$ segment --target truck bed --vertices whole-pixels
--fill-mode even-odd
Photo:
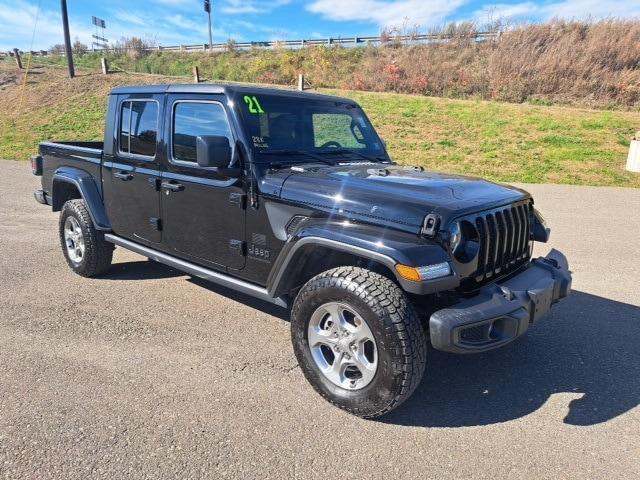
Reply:
[[[39,151],[43,164],[42,187],[44,192],[49,196],[52,192],[52,181],[55,174],[59,169],[72,168],[82,170],[88,173],[94,178],[99,189],[101,189],[101,166],[103,155],[103,149],[104,143],[97,141],[64,141],[62,142],[42,142],[39,146]]]
[[[55,142],[43,142],[43,144],[54,145],[64,147],[77,147],[85,149],[98,150],[102,151],[105,144],[101,141],[57,141]]]

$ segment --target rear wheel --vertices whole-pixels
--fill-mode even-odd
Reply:
[[[356,415],[369,418],[378,417],[396,408],[412,394],[423,376],[426,359],[426,339],[423,329],[414,309],[401,290],[394,282],[379,274],[358,267],[340,267],[315,276],[301,289],[293,304],[291,319],[292,339],[295,352],[303,373],[318,393],[334,405]]]
[[[60,217],[59,228],[60,241],[64,256],[72,270],[83,277],[92,277],[100,274],[107,270],[111,264],[114,245],[104,240],[104,234],[96,230],[84,201],[80,199],[74,199],[66,202],[63,206]]]

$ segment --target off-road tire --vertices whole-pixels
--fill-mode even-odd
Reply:
[[[302,287],[294,301],[291,314],[291,328],[293,348],[303,373],[312,386],[321,396],[334,405],[355,415],[366,418],[375,418],[390,412],[409,398],[422,379],[425,370],[427,349],[425,333],[414,308],[398,285],[382,275],[358,267],[340,267],[325,272],[313,278]],[[359,390],[348,390],[333,383],[321,372],[313,358],[308,340],[308,326],[315,309],[328,302],[340,302],[353,308],[367,323],[375,338],[378,351],[378,367],[372,382]]]
[[[96,230],[84,200],[80,199],[75,199],[67,201],[63,206],[60,215],[59,226],[59,235],[61,247],[66,260],[70,268],[76,273],[84,277],[93,277],[105,272],[110,267],[112,260],[114,245],[106,241],[102,232]],[[73,216],[79,223],[84,241],[85,249],[83,257],[80,262],[73,261],[69,256],[66,245],[64,234],[64,228],[66,220],[69,216]]]

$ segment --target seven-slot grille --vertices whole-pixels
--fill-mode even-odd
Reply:
[[[479,214],[475,219],[475,223],[479,236],[478,268],[475,273],[476,281],[480,282],[500,273],[505,272],[527,260],[530,254],[530,216],[532,208],[532,204],[528,201]]]

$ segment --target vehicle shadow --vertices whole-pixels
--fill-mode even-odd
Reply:
[[[566,393],[581,397],[571,400],[564,422],[571,425],[586,426],[608,421],[640,405],[640,307],[611,300],[574,290],[569,297],[555,306],[550,315],[533,326],[523,338],[503,348],[482,354],[461,356],[429,349],[425,377],[413,396],[396,410],[378,420],[384,423],[412,426],[435,427],[478,426],[504,422],[525,416],[539,409],[553,394]],[[114,265],[104,277],[109,279],[133,280],[170,278],[186,274],[153,261],[138,261]],[[187,281],[285,321],[290,321],[289,313],[286,309],[195,277],[188,277]]]
[[[188,281],[210,291],[234,300],[250,307],[281,319],[285,321],[289,321],[289,314],[286,309],[243,293],[224,287],[196,277],[191,277],[185,273],[155,261],[147,260],[140,260],[113,264],[110,269],[96,278],[108,280],[145,280],[164,279],[185,276]]]
[[[538,409],[554,394],[567,392],[581,397],[571,400],[563,423],[580,426],[588,426],[608,421],[638,406],[640,401],[640,308],[635,306],[580,292],[573,292],[568,298],[555,306],[550,316],[533,326],[528,335],[508,346],[485,354],[462,356],[443,353],[430,349],[424,380],[410,399],[395,411],[379,420],[384,423],[428,427],[452,427],[485,425],[508,421],[528,415]]]
[[[251,296],[210,282],[196,277],[190,277],[188,281],[210,291],[234,300],[255,309],[263,312],[287,322],[290,320],[290,315],[288,310],[271,303],[261,300]]]
[[[146,260],[127,262],[113,264],[110,269],[97,278],[112,280],[148,280],[172,278],[186,275],[186,274],[154,261]]]

